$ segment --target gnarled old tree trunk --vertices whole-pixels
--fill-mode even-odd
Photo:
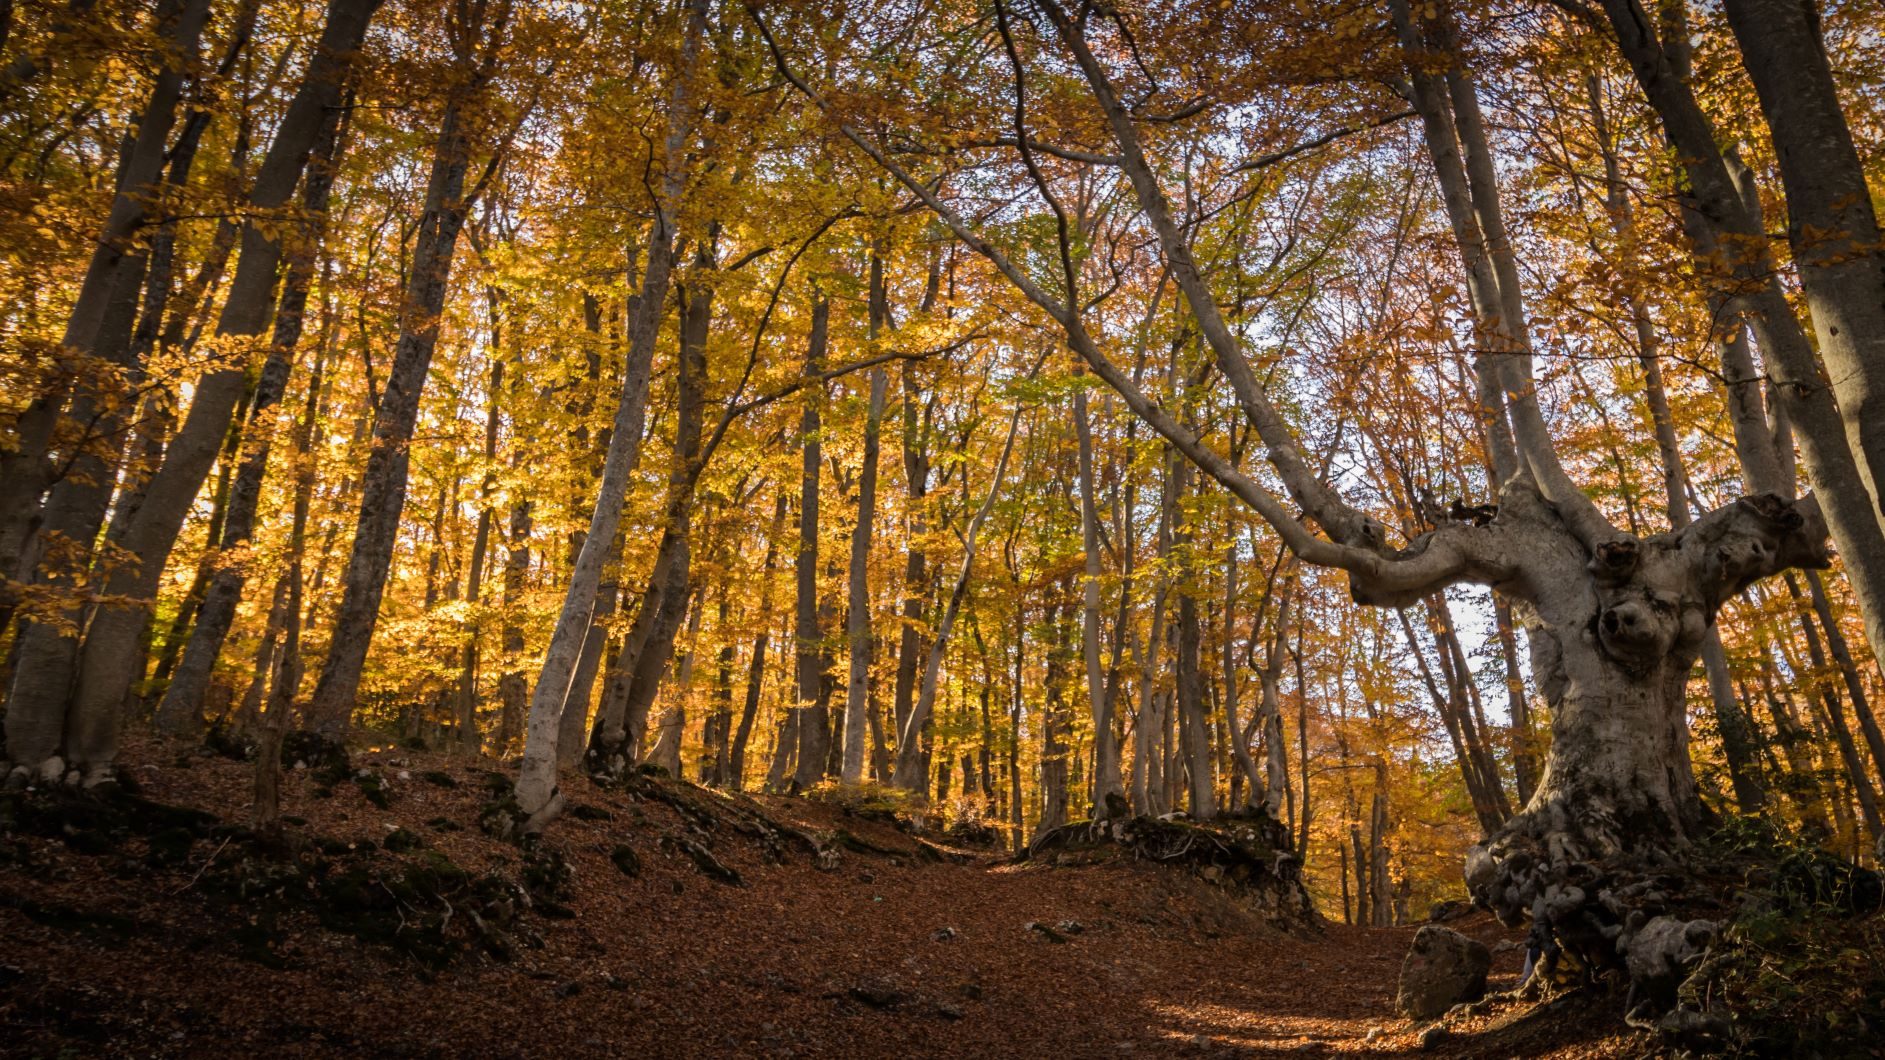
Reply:
[[[1178,452],[1261,517],[1301,562],[1345,571],[1357,603],[1404,607],[1459,583],[1491,586],[1521,610],[1535,651],[1534,669],[1552,713],[1553,741],[1532,798],[1472,852],[1466,875],[1475,897],[1512,922],[1530,914],[1545,937],[1606,965],[1631,946],[1643,924],[1629,904],[1650,889],[1640,873],[1680,868],[1705,819],[1688,760],[1683,690],[1719,607],[1755,580],[1793,567],[1825,567],[1829,520],[1852,506],[1845,480],[1827,479],[1827,518],[1818,501],[1758,492],[1662,534],[1638,535],[1614,527],[1561,463],[1537,393],[1517,263],[1499,217],[1497,189],[1468,80],[1442,77],[1420,52],[1447,37],[1428,6],[1418,24],[1402,0],[1389,5],[1410,57],[1409,78],[1460,255],[1473,314],[1475,365],[1502,502],[1491,518],[1447,522],[1398,546],[1377,518],[1349,504],[1307,460],[1298,435],[1272,401],[1209,283],[1163,184],[1162,168],[1184,162],[1153,157],[1110,66],[1130,52],[1118,20],[1089,20],[1053,0],[1036,0],[1056,57],[1081,76],[1167,271],[1282,489],[1276,493],[1237,467],[1142,388],[1112,357],[1104,322],[1086,312],[1071,273],[1052,292],[887,150],[876,136],[843,121],[787,58],[763,15],[758,15],[783,76],[831,117],[838,129],[1061,329],[1070,349]],[[1027,112],[1028,61],[1013,46],[1015,150],[1043,199],[1054,199],[1054,180],[1032,162]],[[1009,41],[1007,6],[996,4],[997,26]],[[1072,239],[1063,225],[1059,249],[1073,261]]]
[[[1603,930],[1623,923],[1627,914],[1614,884],[1619,874],[1675,869],[1705,819],[1689,765],[1685,688],[1720,604],[1758,578],[1793,567],[1826,567],[1826,527],[1813,498],[1790,502],[1770,493],[1749,497],[1708,514],[1683,530],[1639,539],[1622,537],[1587,551],[1566,530],[1551,507],[1525,487],[1512,487],[1490,531],[1516,547],[1510,578],[1498,586],[1527,605],[1535,674],[1552,716],[1552,739],[1538,786],[1529,804],[1469,855],[1466,876],[1472,894],[1510,924],[1529,915],[1562,943],[1582,949],[1611,945]],[[1596,886],[1607,875],[1612,887]]]

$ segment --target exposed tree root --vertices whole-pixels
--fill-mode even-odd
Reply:
[[[1512,926],[1530,921],[1527,991],[1536,992],[1542,984],[1594,984],[1605,980],[1626,991],[1625,1007],[1631,1027],[1657,1031],[1671,1048],[1708,1051],[1722,1049],[1746,1029],[1730,1017],[1713,986],[1734,946],[1729,929],[1779,909],[1794,915],[1846,916],[1877,909],[1885,892],[1878,875],[1810,846],[1791,847],[1752,822],[1736,822],[1699,841],[1652,842],[1658,832],[1633,832],[1605,810],[1602,800],[1587,800],[1575,815],[1548,798],[1512,820],[1501,833],[1469,854],[1466,879],[1476,901]]]
[[[1174,818],[1128,817],[1076,822],[1042,833],[1020,858],[1056,864],[1076,864],[1101,860],[1116,853],[1189,870],[1206,881],[1230,891],[1254,905],[1265,919],[1283,926],[1309,925],[1316,921],[1312,902],[1301,882],[1301,861],[1285,848],[1284,828],[1272,818],[1257,815],[1230,817],[1208,825]]]

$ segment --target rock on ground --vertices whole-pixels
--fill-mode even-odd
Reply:
[[[1400,1011],[1411,1018],[1424,1019],[1440,1016],[1455,1004],[1479,999],[1484,993],[1492,956],[1483,944],[1445,927],[1429,924],[1418,931],[1402,966],[1396,1003]]]

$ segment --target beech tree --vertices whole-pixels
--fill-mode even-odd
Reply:
[[[1476,897],[1508,917],[1543,911],[1541,927],[1579,947],[1592,946],[1590,923],[1622,922],[1622,910],[1596,908],[1596,898],[1564,898],[1565,888],[1602,866],[1646,868],[1664,865],[1699,834],[1702,817],[1690,770],[1683,688],[1722,603],[1759,579],[1793,567],[1826,567],[1826,526],[1817,499],[1758,493],[1708,512],[1687,526],[1645,536],[1617,528],[1571,478],[1558,452],[1536,388],[1517,269],[1497,243],[1498,190],[1457,99],[1451,130],[1437,100],[1441,79],[1414,60],[1415,99],[1428,98],[1422,118],[1469,280],[1480,343],[1481,402],[1497,476],[1497,512],[1490,518],[1449,521],[1406,542],[1393,542],[1380,520],[1348,503],[1313,467],[1260,379],[1201,267],[1142,127],[1147,104],[1160,90],[1133,39],[1144,33],[1121,14],[1041,0],[1020,17],[998,0],[994,12],[1010,71],[1011,120],[1003,132],[1029,185],[1054,216],[1057,266],[1048,277],[1023,263],[836,105],[787,51],[775,19],[753,12],[784,78],[1062,330],[1068,346],[1142,418],[1196,466],[1257,512],[1302,561],[1343,570],[1358,602],[1387,606],[1409,604],[1463,582],[1488,585],[1525,605],[1539,688],[1552,712],[1552,738],[1542,775],[1528,805],[1498,827],[1468,858],[1467,880]],[[1063,204],[1064,189],[1037,150],[1028,94],[1046,69],[1083,86],[1086,121],[1104,132],[1107,159],[1130,185],[1161,264],[1185,299],[1188,314],[1261,444],[1282,491],[1307,518],[1301,523],[1280,495],[1232,463],[1121,370],[1080,292],[1085,264]],[[1410,50],[1425,41],[1423,27],[1401,6],[1396,21]],[[1200,12],[1172,12],[1158,29],[1168,35]],[[1462,145],[1475,165],[1460,168]]]
[[[279,743],[314,729],[333,752],[399,743],[520,768],[504,821],[526,836],[552,825],[576,769],[603,788],[669,783],[888,806],[1022,850],[1032,839],[1130,831],[1137,816],[1226,817],[1301,861],[1326,914],[1383,925],[1468,883],[1482,903],[1600,957],[1633,942],[1632,898],[1573,893],[1590,873],[1680,872],[1721,817],[1749,817],[1861,862],[1879,858],[1884,563],[1873,421],[1877,296],[1875,7],[1802,3],[1160,4],[971,0],[931,5],[617,0],[575,8],[450,0],[117,0],[92,6],[33,2],[1,15],[0,210],[0,663],[10,784],[110,784],[120,728],[164,746],[259,747],[257,822],[272,825]]]

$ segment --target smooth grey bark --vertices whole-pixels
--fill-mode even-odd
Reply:
[[[1262,776],[1250,751],[1250,744],[1245,724],[1239,717],[1241,686],[1237,660],[1236,607],[1240,585],[1237,546],[1234,542],[1225,550],[1220,653],[1221,680],[1223,684],[1224,737],[1230,754],[1228,805],[1233,811],[1251,804],[1262,787]],[[1260,632],[1260,619],[1253,623],[1251,633],[1253,640]]]
[[[1179,585],[1176,623],[1177,645],[1174,678],[1175,703],[1183,761],[1188,782],[1189,811],[1194,819],[1209,820],[1216,817],[1215,773],[1203,693],[1201,666],[1202,631],[1193,577],[1197,573],[1186,565],[1184,584]],[[1191,491],[1192,471],[1190,463],[1177,464],[1175,491],[1180,500],[1175,509],[1174,527],[1177,546],[1186,557],[1192,554],[1193,533],[1182,500]]]
[[[1065,694],[1072,651],[1063,615],[1068,585],[1055,585],[1055,595],[1046,608],[1045,624],[1049,632],[1046,649],[1039,786],[1041,810],[1033,828],[1037,838],[1067,823],[1069,807],[1069,748],[1064,741],[1070,713]]]
[[[1885,255],[1871,190],[1841,105],[1820,31],[1818,4],[1812,0],[1729,0],[1723,5],[1772,136],[1788,209],[1788,233],[1799,278],[1854,461],[1870,493],[1874,515],[1879,515],[1885,464]]]
[[[831,746],[826,680],[830,661],[818,604],[818,575],[820,488],[822,468],[821,419],[820,407],[825,397],[822,386],[808,391],[802,410],[800,428],[801,462],[798,547],[795,556],[796,604],[795,652],[797,681],[796,724],[797,750],[792,784],[801,791],[810,789],[824,779]],[[819,294],[813,303],[806,367],[808,377],[822,372],[828,337],[829,301]]]
[[[275,315],[273,335],[249,402],[239,463],[230,488],[213,570],[199,606],[187,645],[155,714],[158,727],[172,733],[193,733],[202,724],[202,700],[247,582],[246,553],[253,532],[264,478],[271,451],[277,408],[286,391],[305,318],[308,298],[321,245],[345,112],[337,108],[326,115],[308,162],[300,203],[305,219],[288,256],[288,269]]]
[[[631,330],[628,357],[590,527],[570,576],[570,583],[540,669],[527,720],[523,761],[515,793],[520,807],[539,829],[560,805],[556,783],[561,717],[569,693],[571,676],[589,630],[602,571],[618,528],[629,479],[639,461],[652,355],[664,311],[675,251],[675,216],[688,177],[687,150],[699,114],[695,83],[708,10],[705,0],[689,0],[680,56],[672,78],[660,192],[656,197],[647,264]]]
[[[857,521],[852,535],[848,589],[847,639],[849,654],[849,676],[844,717],[843,763],[839,778],[846,786],[856,786],[865,780],[866,744],[871,716],[869,673],[872,660],[870,613],[869,561],[875,517],[881,423],[887,394],[887,376],[883,368],[874,368],[869,375],[869,391],[857,505]],[[887,319],[886,293],[880,251],[874,250],[870,259],[868,340],[875,343]]]
[[[1671,528],[1680,531],[1691,521],[1686,470],[1677,441],[1674,422],[1660,368],[1661,339],[1640,289],[1628,282],[1623,293],[1637,343],[1637,357],[1643,373],[1645,403],[1650,416],[1664,483],[1665,512]],[[1755,736],[1749,719],[1736,695],[1718,629],[1711,628],[1705,635],[1702,658],[1737,804],[1744,814],[1758,814],[1765,801],[1765,793],[1752,758]],[[1604,167],[1606,208],[1625,255],[1634,254],[1636,241],[1634,215],[1609,130],[1599,83],[1593,74],[1586,82],[1594,129]]]
[[[969,521],[963,537],[964,557],[943,612],[937,624],[925,663],[919,695],[899,737],[892,785],[922,796],[927,788],[927,771],[922,752],[920,736],[934,708],[942,665],[951,632],[967,592],[973,569],[978,535],[999,494],[1013,450],[1024,409],[1018,405],[1011,415],[1006,437],[984,499]]]
[[[907,494],[905,509],[906,554],[898,652],[892,706],[892,728],[899,741],[913,706],[920,673],[920,659],[925,649],[921,628],[930,588],[924,537],[927,532],[926,509],[929,469],[928,442],[930,430],[929,411],[935,406],[925,401],[915,381],[913,366],[907,364],[901,369],[902,407],[902,454]]]
[[[1820,361],[1786,295],[1760,219],[1735,181],[1733,157],[1722,150],[1714,128],[1687,85],[1684,58],[1665,46],[1637,0],[1604,0],[1603,7],[1618,47],[1655,113],[1684,173],[1682,222],[1703,272],[1717,278],[1716,298],[1753,332],[1773,379],[1779,407],[1796,426],[1800,450],[1832,537],[1846,565],[1874,655],[1885,658],[1885,538],[1869,485],[1859,470],[1832,387],[1824,377]],[[1731,386],[1748,378],[1732,374]]]
[[[657,553],[657,572],[644,599],[644,614],[652,616],[644,637],[638,644],[623,702],[625,745],[610,750],[615,757],[607,768],[617,772],[643,758],[651,710],[672,662],[675,639],[689,610],[695,490],[702,468],[701,436],[707,366],[706,343],[711,324],[714,297],[710,275],[714,262],[710,239],[700,246],[689,282],[679,288],[681,305],[677,381],[676,431],[664,512],[664,527]]]
[[[575,661],[558,723],[557,760],[560,768],[570,768],[581,761],[598,668],[610,642],[609,627],[618,606],[620,590],[620,568],[624,542],[619,528],[607,558],[585,635]],[[585,292],[583,300],[586,331],[599,338],[603,333],[601,306],[598,300]],[[591,455],[593,466],[599,474],[612,435],[607,427],[601,431]],[[572,532],[569,564],[574,570],[587,538],[586,529]],[[603,355],[592,348],[587,357],[589,380],[601,380]],[[579,518],[593,518],[593,511],[587,507],[586,488],[578,487],[578,495],[572,502],[573,509],[583,514]],[[592,406],[585,398],[580,404],[572,403],[570,412],[586,418]],[[620,348],[620,330],[614,328],[605,348],[612,351]],[[578,426],[578,440],[588,445],[589,433],[586,424]]]
[[[1131,781],[1132,812],[1142,816],[1156,816],[1170,808],[1165,799],[1164,758],[1158,742],[1163,730],[1162,698],[1159,692],[1160,675],[1159,660],[1165,641],[1165,615],[1170,581],[1161,573],[1154,589],[1149,633],[1142,647],[1135,631],[1130,640],[1139,672],[1139,707],[1134,734],[1134,766]],[[1172,548],[1171,525],[1175,503],[1172,457],[1166,454],[1155,546],[1158,568],[1162,573]],[[1128,547],[1132,547],[1131,517],[1128,512],[1126,527]]]
[[[496,0],[494,8],[475,3],[459,31],[466,37],[456,61],[462,78],[448,90],[400,312],[400,334],[375,413],[371,444],[359,488],[359,513],[325,663],[306,710],[312,727],[330,736],[342,735],[350,723],[406,499],[411,442],[424,386],[439,334],[440,321],[460,232],[472,204],[465,191],[473,146],[481,137],[481,101],[495,70],[512,9],[510,0]]]

